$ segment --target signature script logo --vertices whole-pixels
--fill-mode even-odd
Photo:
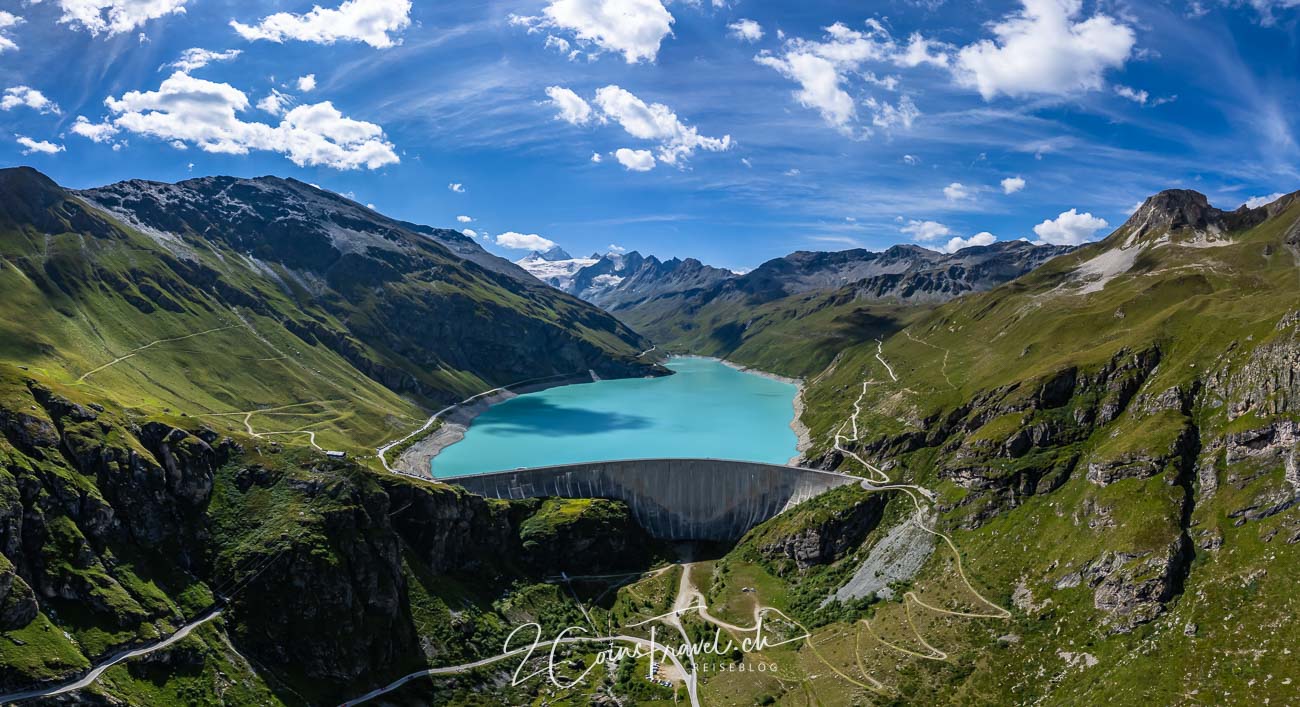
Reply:
[[[650,625],[647,637],[624,635],[598,636],[582,626],[568,626],[550,640],[545,640],[542,627],[537,623],[531,622],[518,626],[506,637],[502,655],[519,655],[520,659],[512,677],[512,685],[517,686],[540,675],[557,688],[567,689],[582,683],[598,665],[616,663],[629,659],[650,658],[647,679],[655,680],[656,664],[672,663],[687,677],[695,675],[697,658],[708,656],[729,657],[738,649],[744,655],[806,639],[809,635],[805,633],[792,637],[775,638],[764,632],[761,617],[755,626],[743,632],[754,633],[737,642],[729,636],[724,636],[721,628],[715,628],[712,638],[673,645],[660,641],[656,626]],[[626,644],[602,649],[590,664],[586,664],[576,677],[567,677],[557,672],[557,653],[561,646],[595,642]],[[546,648],[546,666],[529,673],[524,672],[535,657],[540,657]],[[666,620],[681,615],[678,610],[633,625],[641,626],[657,620]],[[753,669],[760,671],[776,670],[776,664],[761,663]]]

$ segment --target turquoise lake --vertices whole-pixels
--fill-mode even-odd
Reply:
[[[492,407],[472,422],[463,440],[447,447],[430,462],[433,476],[443,478],[469,474],[590,461],[648,458],[716,458],[784,464],[797,454],[797,438],[790,426],[794,416],[795,385],[740,371],[712,359],[675,358],[665,364],[676,374],[660,378],[610,380],[561,387],[525,394]]]

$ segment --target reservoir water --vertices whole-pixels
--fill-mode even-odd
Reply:
[[[714,458],[784,464],[797,454],[797,438],[790,426],[794,416],[796,385],[737,370],[715,360],[698,358],[673,358],[666,364],[676,375],[659,378],[610,380],[560,387],[522,395],[489,408],[470,425],[463,440],[447,447],[431,461],[432,475],[440,478],[513,469],[605,460],[653,458]]]

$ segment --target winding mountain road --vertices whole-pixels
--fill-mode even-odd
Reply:
[[[185,638],[196,628],[222,614],[221,609],[214,609],[182,627],[166,638],[145,646],[116,653],[100,663],[84,676],[78,680],[59,685],[0,696],[0,704],[7,704],[45,697],[50,697],[82,689],[92,684],[108,669],[121,662],[166,648]]]

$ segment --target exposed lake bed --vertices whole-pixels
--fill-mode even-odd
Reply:
[[[659,378],[603,380],[518,393],[503,392],[449,413],[446,424],[403,460],[422,464],[432,456],[431,471],[436,479],[503,470],[615,459],[656,458],[718,458],[784,464],[799,456],[807,441],[797,421],[801,390],[798,382],[741,368],[716,359],[677,356],[666,363],[675,375]]]

